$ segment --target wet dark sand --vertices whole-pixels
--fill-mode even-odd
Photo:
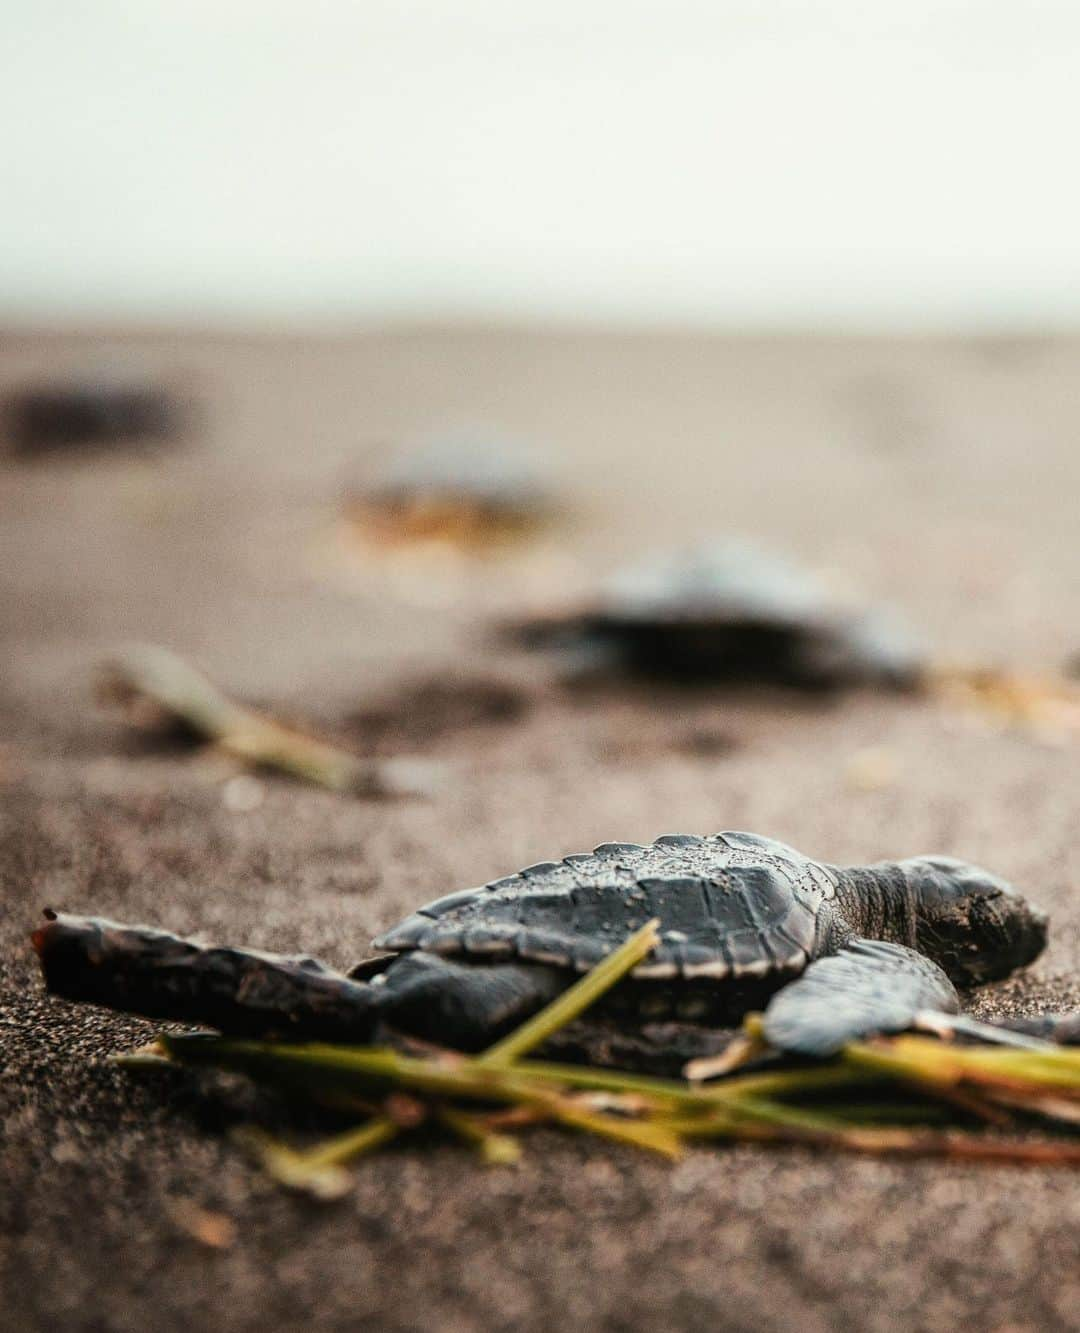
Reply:
[[[910,699],[861,695],[830,704],[773,694],[560,694],[538,664],[490,643],[491,617],[649,546],[731,530],[759,536],[904,609],[947,654],[1055,664],[1080,648],[1078,343],[819,342],[415,333],[334,342],[133,339],[129,346],[204,401],[204,425],[186,445],[152,455],[0,463],[0,756],[2,932],[0,943],[0,1267],[7,1327],[57,1330],[343,1328],[1059,1329],[1080,1327],[1080,1175],[1061,1171],[897,1162],[750,1149],[695,1151],[674,1167],[591,1141],[539,1133],[519,1170],[486,1171],[456,1145],[391,1150],[364,1163],[346,1200],[323,1209],[267,1187],[221,1133],[236,1107],[200,1097],[184,1078],[136,1079],[101,1062],[151,1035],[151,1025],[45,999],[25,939],[43,903],[347,962],[363,953],[372,934],[420,899],[606,840],[647,840],[662,832],[751,827],[835,862],[939,850],[983,862],[1024,887],[1053,913],[1053,945],[1030,973],[974,999],[981,1013],[1080,1006],[1080,746],[977,728]],[[446,761],[452,778],[434,802],[378,806],[269,779],[257,810],[233,813],[222,800],[228,771],[212,759],[148,749],[92,704],[89,682],[101,654],[130,637],[168,642],[241,694],[382,751],[426,752]],[[476,421],[546,445],[577,512],[556,544],[471,570],[423,560],[378,564],[342,546],[333,518],[342,483],[402,435]],[[0,386],[47,367],[78,363],[89,342],[0,337]],[[192,1206],[232,1218],[236,1242],[216,1251],[189,1235]],[[852,756],[882,746],[894,777],[872,791],[852,785]],[[521,708],[477,707],[476,679],[509,685]],[[411,708],[399,728],[382,702],[395,694]]]

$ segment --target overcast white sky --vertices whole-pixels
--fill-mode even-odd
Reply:
[[[1012,326],[1080,323],[1080,3],[1053,0],[397,0],[6,0],[0,55],[0,318],[283,319],[479,318],[690,321],[730,326]]]

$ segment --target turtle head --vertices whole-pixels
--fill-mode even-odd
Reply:
[[[912,858],[900,863],[914,896],[916,948],[937,962],[957,985],[970,986],[1000,979],[1034,960],[1047,944],[1048,918],[1004,880],[970,863],[944,856]]]

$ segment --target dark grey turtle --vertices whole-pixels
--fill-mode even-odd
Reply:
[[[567,614],[525,622],[525,638],[579,649],[586,665],[610,666],[628,673],[688,680],[746,679],[818,687],[869,681],[907,687],[917,681],[923,665],[911,635],[886,612],[856,612],[842,607],[811,574],[751,545],[731,540],[654,558],[616,575],[590,603]]]
[[[113,366],[85,378],[32,383],[12,392],[5,405],[6,429],[16,452],[25,456],[64,450],[159,442],[180,434],[190,413],[189,407],[175,391],[164,384],[142,378],[134,369]]]
[[[612,998],[628,1017],[673,1018],[722,1026],[735,1023],[749,1010],[765,1007],[766,1036],[778,1048],[825,1055],[856,1035],[904,1029],[922,1011],[956,1014],[960,1004],[954,985],[970,986],[1003,977],[1035,958],[1046,944],[1047,919],[1001,879],[963,862],[943,857],[924,857],[861,868],[839,868],[811,860],[780,842],[748,833],[727,832],[708,837],[669,835],[648,846],[605,844],[588,853],[538,865],[480,888],[456,893],[426,905],[375,941],[376,947],[407,955],[384,973],[385,1009],[406,1017],[406,1028],[433,1036],[444,1024],[443,989],[470,1022],[473,1015],[464,995],[485,992],[495,970],[516,983],[515,1002],[532,1008],[549,998],[552,977],[586,971],[650,918],[661,920],[660,945]],[[488,1040],[482,1027],[467,1034],[470,1046]]]
[[[649,845],[609,844],[436,900],[415,912],[375,942],[397,956],[361,965],[346,979],[312,960],[287,960],[237,950],[205,949],[174,937],[82,918],[56,917],[34,936],[48,984],[57,993],[158,1016],[206,1022],[228,1031],[273,1031],[334,1040],[367,1040],[379,1024],[460,1049],[479,1049],[534,1013],[652,917],[661,922],[660,946],[609,996],[607,1011],[631,1023],[668,1017],[714,1027],[734,1025],[748,1010],[764,1008],[766,1037],[779,1049],[820,1057],[863,1035],[904,1030],[921,1014],[954,1015],[960,1007],[956,989],[1001,978],[1035,958],[1045,946],[1048,920],[1003,880],[966,863],[941,856],[846,869],[810,860],[782,843],[748,833],[728,832],[706,837],[666,836]]]

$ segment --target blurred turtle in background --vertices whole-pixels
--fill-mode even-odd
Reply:
[[[580,668],[691,682],[758,681],[813,689],[870,683],[905,689],[920,681],[924,663],[915,642],[900,622],[885,612],[852,609],[842,604],[813,575],[744,541],[727,541],[656,557],[617,574],[587,602],[560,613],[525,620],[514,627],[527,644],[560,648]]]
[[[121,368],[108,370],[81,378],[42,380],[11,391],[5,404],[5,432],[15,453],[25,456],[55,451],[166,441],[181,433],[189,411],[174,392],[161,383],[142,378]]]
[[[399,453],[381,475],[349,492],[345,515],[358,534],[380,545],[436,544],[479,551],[534,534],[554,517],[557,502],[541,465],[534,455],[519,447],[466,436],[439,440]]]

